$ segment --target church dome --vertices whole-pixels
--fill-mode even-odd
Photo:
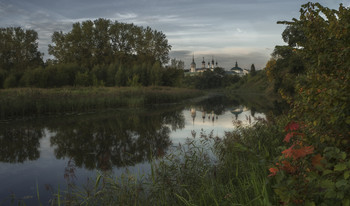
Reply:
[[[231,69],[231,71],[243,71],[243,69],[239,67],[238,66],[237,60],[234,68],[233,66]]]

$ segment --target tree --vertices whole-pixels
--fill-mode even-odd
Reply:
[[[184,67],[184,62],[181,60],[177,60],[176,58],[172,58],[174,59],[171,59],[170,67],[178,69],[182,69],[183,71]]]
[[[256,71],[255,66],[253,63],[251,66],[250,74],[253,76],[257,75],[256,74]]]
[[[42,54],[38,50],[38,35],[36,31],[32,30],[25,30],[19,27],[9,27],[7,28],[0,28],[0,72],[2,75],[0,82],[1,83],[6,83],[6,87],[10,86],[11,87],[17,85],[17,82],[20,78],[23,72],[29,69],[33,69],[39,66],[43,65]],[[1,84],[0,89],[3,85]]]
[[[156,30],[152,30],[149,26],[145,28],[131,24],[121,23],[116,21],[112,22],[106,19],[98,19],[94,21],[85,21],[81,23],[74,23],[71,31],[65,34],[62,31],[58,32],[56,31],[52,36],[52,40],[53,44],[49,45],[49,54],[53,55],[58,61],[60,63],[76,63],[81,66],[87,67],[88,69],[92,69],[95,65],[102,64],[108,65],[118,60],[123,62],[125,57],[129,59],[136,55],[139,56],[145,56],[149,59],[161,62],[161,64],[167,63],[169,60],[169,52],[171,48],[166,38],[165,34]]]

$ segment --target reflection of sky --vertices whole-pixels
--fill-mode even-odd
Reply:
[[[212,113],[206,114],[204,120],[202,117],[203,113],[197,109],[194,121],[193,120],[191,110],[184,110],[183,115],[185,119],[185,127],[181,130],[172,131],[170,135],[172,142],[176,145],[181,142],[184,142],[187,137],[191,138],[192,136],[191,131],[195,131],[197,135],[196,135],[197,138],[202,130],[202,128],[206,135],[213,131],[213,135],[216,136],[223,137],[225,131],[231,131],[238,127],[234,125],[234,121],[240,121],[242,125],[249,125],[249,121],[247,118],[251,117],[251,123],[254,123],[255,121],[251,114],[251,110],[244,111],[238,115],[237,120],[234,114],[227,110],[220,115],[215,115],[214,121],[212,121]],[[264,114],[255,112],[254,117],[256,118],[265,118]],[[207,117],[210,116],[210,119]]]

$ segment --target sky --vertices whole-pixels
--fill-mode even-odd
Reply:
[[[38,32],[39,40],[39,50],[45,54],[44,59],[51,58],[48,54],[47,48],[51,41],[51,36],[54,31],[70,32],[73,23],[101,18],[128,23],[133,23],[140,26],[149,26],[155,30],[161,31],[167,36],[168,42],[172,47],[169,57],[184,61],[185,68],[189,68],[194,54],[196,65],[200,67],[204,56],[206,62],[211,61],[213,57],[220,67],[227,69],[232,68],[237,60],[239,67],[249,69],[253,63],[257,69],[263,69],[275,46],[284,44],[281,35],[286,26],[276,24],[277,21],[298,18],[301,5],[308,2],[304,0],[0,0],[0,27],[21,27],[25,29],[33,29]],[[334,9],[338,9],[340,3],[349,8],[350,0],[320,0],[321,5]]]

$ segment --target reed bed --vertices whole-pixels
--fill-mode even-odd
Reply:
[[[74,87],[68,88],[55,88],[51,89],[29,88],[20,88],[0,90],[0,119],[5,120],[15,118],[21,118],[31,116],[35,116],[55,114],[65,114],[85,112],[95,111],[100,109],[126,107],[138,107],[146,105],[157,104],[172,103],[199,96],[203,94],[203,93],[196,90],[181,88],[159,87]]]
[[[98,175],[94,183],[89,186],[85,186],[69,192],[62,193],[59,201],[56,194],[54,201],[55,205],[60,201],[67,205],[189,205],[270,205],[278,205],[278,199],[274,194],[271,182],[268,176],[268,169],[274,156],[280,152],[279,145],[282,135],[281,126],[285,120],[281,120],[280,123],[269,124],[260,122],[251,128],[241,128],[236,131],[226,133],[224,138],[215,137],[211,134],[201,134],[188,140],[185,144],[176,146],[173,151],[159,159],[154,159],[150,174],[124,174],[118,177],[114,177],[110,173]]]

